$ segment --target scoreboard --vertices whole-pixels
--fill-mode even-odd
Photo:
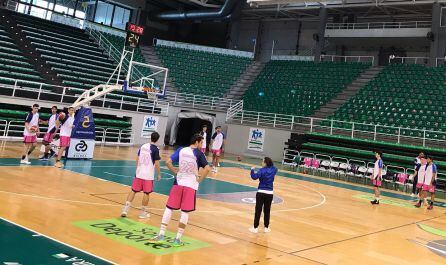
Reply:
[[[132,23],[127,23],[126,32],[127,32],[125,45],[128,47],[135,48],[137,48],[139,44],[140,38],[144,33],[145,28],[142,26],[137,25]]]

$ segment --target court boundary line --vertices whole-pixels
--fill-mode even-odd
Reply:
[[[6,222],[8,222],[21,228],[29,231],[33,233],[37,234],[46,238],[54,241],[58,243],[74,249],[83,253],[94,257],[100,260],[107,262],[111,264],[118,265],[118,263],[116,263],[86,251],[79,248],[63,242],[45,234],[38,232],[23,225],[21,225],[15,222],[0,216],[0,219]]]
[[[365,237],[393,230],[412,225],[432,220],[437,219],[444,216],[444,213],[443,215],[439,215],[437,216],[424,219],[421,220],[408,223],[397,226],[391,227],[368,233],[356,236],[327,243],[312,247],[290,252],[290,254],[299,253],[319,248],[344,242],[352,240],[359,238]]]

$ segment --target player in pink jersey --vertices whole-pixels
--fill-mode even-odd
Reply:
[[[29,162],[29,156],[33,151],[35,149],[37,140],[37,136],[40,132],[39,131],[39,113],[38,115],[39,105],[35,103],[32,107],[32,111],[28,113],[25,122],[25,126],[23,134],[24,136],[24,150],[21,159],[20,163],[28,165],[32,163]]]
[[[74,127],[74,123],[75,119],[74,114],[74,108],[69,106],[68,110],[68,114],[60,123],[60,147],[57,158],[56,159],[55,167],[61,168],[64,165],[61,163],[61,159],[66,149],[66,148],[70,146],[70,139],[72,131]]]
[[[189,215],[188,213],[195,210],[196,198],[196,191],[198,190],[199,184],[207,176],[211,169],[209,166],[205,156],[199,149],[202,145],[203,137],[197,134],[192,137],[190,147],[179,148],[166,163],[167,167],[176,174],[176,178],[174,184],[171,189],[162,220],[160,231],[156,237],[151,240],[154,242],[163,242],[165,239],[165,233],[172,214],[172,210],[181,210],[181,215],[177,234],[172,246],[182,246],[183,244],[181,238],[188,222]],[[173,163],[178,163],[179,167],[177,168],[173,166]],[[199,173],[200,168],[204,169]]]
[[[153,192],[154,180],[156,170],[157,176],[157,180],[160,181],[161,179],[160,165],[159,163],[160,159],[159,148],[154,144],[159,140],[160,136],[158,132],[153,132],[151,135],[151,142],[145,144],[140,148],[138,152],[138,156],[136,162],[137,166],[135,176],[129,193],[124,207],[122,212],[121,217],[126,217],[132,202],[137,192],[144,192],[142,203],[142,210],[138,218],[149,218],[150,216],[148,208],[149,198],[150,193]]]

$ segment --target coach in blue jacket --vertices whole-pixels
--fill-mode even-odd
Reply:
[[[264,215],[264,232],[267,233],[271,231],[269,227],[271,205],[273,200],[273,184],[275,176],[278,170],[274,165],[272,159],[268,157],[265,157],[262,164],[263,167],[256,173],[255,168],[251,168],[251,179],[255,180],[259,179],[260,183],[259,182],[258,190],[256,196],[256,204],[255,211],[254,226],[248,230],[254,233],[257,233],[261,214],[263,207]]]

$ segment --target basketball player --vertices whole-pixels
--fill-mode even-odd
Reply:
[[[216,131],[212,137],[211,146],[213,156],[212,160],[212,164],[213,168],[212,171],[213,173],[217,173],[217,168],[219,165],[219,159],[223,148],[224,140],[224,136],[222,132],[221,126],[216,126]]]
[[[60,124],[59,120],[58,119],[57,108],[58,107],[54,106],[51,109],[51,115],[48,121],[43,122],[43,123],[48,125],[48,129],[44,136],[42,143],[45,147],[45,150],[44,155],[39,159],[44,160],[48,160],[49,158],[49,153],[51,149],[51,145],[50,145],[53,140],[54,135],[56,134],[59,128]]]
[[[375,199],[370,203],[374,205],[379,204],[380,196],[380,188],[382,184],[382,170],[384,166],[383,162],[381,158],[382,157],[382,153],[378,151],[375,154],[376,161],[375,161],[373,173],[371,177],[374,188]]]
[[[200,134],[203,138],[203,142],[201,147],[201,151],[204,153],[206,152],[207,142],[207,126],[205,125],[203,125],[202,130],[200,133]]]
[[[38,115],[39,105],[35,103],[32,107],[32,111],[28,113],[25,122],[25,126],[23,136],[24,134],[24,148],[20,163],[20,164],[24,164],[28,165],[32,163],[29,162],[29,157],[35,148],[37,140],[37,136],[40,132],[39,131],[39,113]]]
[[[415,193],[419,196],[424,184],[425,180],[426,169],[427,161],[424,157],[424,154],[423,157],[421,157],[418,164],[415,169],[414,177],[414,181],[417,180],[416,185],[416,189]]]
[[[269,227],[270,219],[270,214],[271,206],[273,199],[273,185],[275,176],[278,170],[274,165],[272,159],[268,157],[265,157],[262,164],[263,167],[256,173],[254,167],[251,168],[251,172],[250,174],[252,179],[255,180],[259,179],[258,190],[256,194],[256,201],[254,221],[254,226],[248,230],[253,233],[258,233],[258,228],[261,215],[263,208],[264,216],[264,232],[267,233],[271,231]]]
[[[60,160],[66,149],[70,144],[70,139],[72,131],[74,127],[73,122],[74,124],[74,108],[69,106],[68,111],[68,115],[61,121],[60,130],[60,146],[56,160],[55,167],[61,168],[63,165]]]
[[[427,164],[425,167],[425,173],[424,182],[422,188],[420,192],[420,197],[418,203],[414,206],[418,208],[420,207],[427,196],[427,193],[431,193],[431,200],[429,203],[429,207],[428,205],[427,209],[432,211],[435,197],[435,190],[437,174],[437,168],[436,164],[433,163],[433,159],[430,155],[427,158]]]
[[[126,217],[129,209],[134,198],[136,193],[143,191],[144,193],[142,204],[142,210],[139,216],[142,219],[151,217],[148,210],[149,196],[152,191],[153,193],[153,189],[155,174],[155,170],[157,174],[157,180],[160,181],[161,179],[160,165],[159,163],[160,159],[159,148],[154,144],[159,140],[160,136],[158,132],[153,132],[151,135],[151,142],[146,144],[142,145],[138,152],[138,156],[136,162],[137,166],[134,180],[133,181],[130,193],[128,194],[126,202],[122,212],[121,217]]]
[[[413,182],[412,188],[412,192],[411,197],[413,197],[417,196],[418,192],[417,188],[418,180],[418,176],[416,173],[418,171],[418,167],[421,163],[422,159],[424,159],[424,153],[422,152],[420,152],[418,156],[415,158],[414,162],[415,164],[415,174],[414,174],[412,182]]]
[[[165,233],[172,214],[172,210],[181,210],[181,216],[179,222],[178,231],[172,246],[183,246],[181,239],[188,222],[189,212],[195,211],[196,203],[196,193],[199,187],[199,183],[205,179],[211,169],[210,168],[204,154],[199,149],[202,145],[203,137],[197,133],[191,139],[189,147],[179,148],[170,158],[166,163],[167,167],[176,174],[176,178],[174,184],[171,189],[163,216],[159,234],[150,241],[155,242],[163,242],[165,239]],[[179,163],[179,168],[174,167],[173,163]],[[200,168],[204,169],[199,173]]]

